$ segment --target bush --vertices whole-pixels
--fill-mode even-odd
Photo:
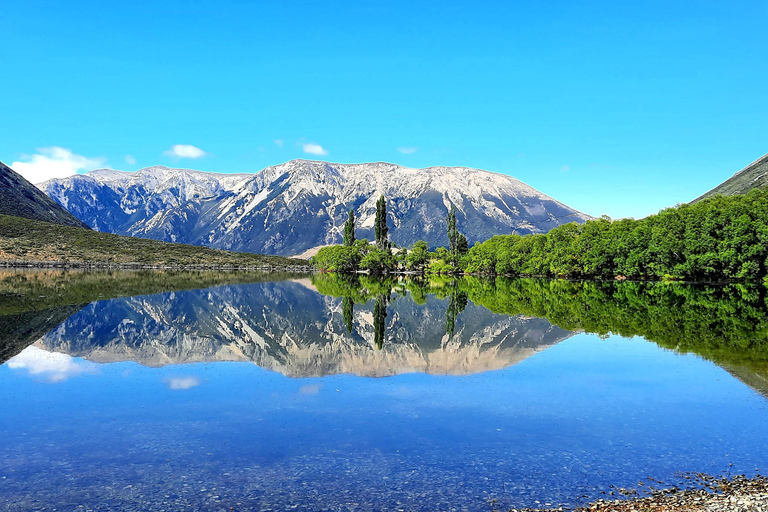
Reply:
[[[361,257],[359,247],[355,246],[342,246],[332,246],[321,248],[315,256],[311,260],[312,265],[323,271],[340,272],[355,272],[360,267]]]
[[[374,247],[364,256],[360,262],[360,268],[368,271],[373,274],[381,274],[395,270],[399,267],[396,259],[388,249],[381,249]]]

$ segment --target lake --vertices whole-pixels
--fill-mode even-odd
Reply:
[[[392,279],[213,273],[201,273],[6,271],[0,277],[0,510],[27,510],[503,510],[513,507],[573,507],[601,497],[620,497],[619,488],[643,490],[689,484],[688,474],[753,475],[768,466],[768,311],[765,287],[740,284],[612,283],[470,278]]]

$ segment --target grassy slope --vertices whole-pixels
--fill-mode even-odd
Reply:
[[[186,266],[195,265],[249,267],[278,266],[308,266],[308,262],[300,259],[223,251],[201,247],[109,234],[4,215],[0,215],[0,260],[49,261],[59,261],[120,264],[135,263],[146,265]]]
[[[696,199],[692,203],[717,195],[731,195],[744,194],[755,188],[759,188],[768,186],[768,154],[760,158],[719,185]]]

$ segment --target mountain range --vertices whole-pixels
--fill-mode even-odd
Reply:
[[[87,225],[75,217],[59,204],[52,200],[27,180],[0,161],[0,215],[10,215],[59,224],[87,228]]]
[[[251,174],[226,174],[162,167],[149,167],[136,172],[98,170],[62,179],[54,179],[38,185],[48,196],[95,230],[146,238],[238,251],[283,255],[298,255],[317,247],[341,242],[343,225],[351,208],[357,213],[357,238],[372,238],[376,199],[382,194],[386,197],[391,240],[402,247],[423,238],[431,247],[447,245],[445,217],[451,206],[456,205],[459,228],[472,244],[498,234],[517,233],[541,233],[567,222],[584,222],[591,217],[565,205],[510,176],[466,167],[437,167],[414,169],[387,163],[337,164],[316,161],[294,160]]]

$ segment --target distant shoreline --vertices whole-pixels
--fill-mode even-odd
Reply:
[[[210,264],[187,264],[183,265],[135,263],[93,262],[58,260],[54,261],[26,260],[0,260],[0,269],[73,269],[96,270],[175,270],[212,271],[249,271],[309,273],[317,271],[310,265],[252,265]]]

